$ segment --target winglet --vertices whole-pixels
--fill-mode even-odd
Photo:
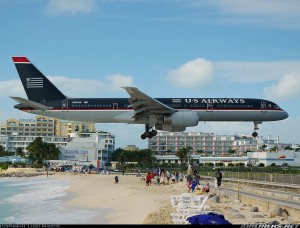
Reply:
[[[30,63],[30,61],[25,57],[12,57],[14,63]]]

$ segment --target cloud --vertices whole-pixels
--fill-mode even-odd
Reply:
[[[23,88],[22,84],[20,80],[11,80],[7,81],[0,81],[0,96],[6,97],[9,96],[20,96],[24,97],[25,96],[25,92]]]
[[[177,69],[173,69],[169,71],[166,77],[167,81],[176,87],[181,88],[188,88],[195,87],[204,86],[210,82],[213,78],[213,65],[210,61],[203,59],[199,58],[188,62],[181,66]]]
[[[120,90],[121,87],[133,85],[133,77],[131,76],[125,76],[118,74],[114,74],[106,77],[107,80],[111,86],[111,90],[112,89],[116,91]]]
[[[265,88],[264,89],[264,93],[267,98],[272,99],[284,100],[297,97],[300,98],[300,92],[299,87],[300,89],[300,72],[297,73],[284,75],[276,84],[272,84],[272,85]]]
[[[258,26],[278,28],[296,29],[300,29],[300,26],[298,22],[300,18],[300,2],[297,0],[246,0],[241,1],[239,0],[213,0],[215,1],[207,0],[198,1],[190,0],[176,1],[183,6],[184,6],[198,10],[204,9],[205,11],[208,7],[211,13],[208,15],[210,21],[225,24],[250,24]]]
[[[241,83],[254,83],[261,82],[278,80],[282,78],[285,74],[293,72],[300,72],[300,61],[274,61],[266,62],[268,61],[259,62],[255,62],[247,61],[249,62],[233,61],[220,61],[214,63],[216,73],[214,74],[229,80]]]
[[[120,87],[125,86],[129,86],[133,85],[133,76],[125,76],[117,74],[115,75],[111,75],[107,76],[105,81],[92,80],[86,79],[79,79],[57,76],[49,76],[49,80],[53,82],[66,96],[75,97],[95,97],[106,96],[113,93],[119,93],[123,92],[125,96],[124,90]]]
[[[268,15],[273,17],[276,16],[298,16],[300,4],[298,0],[284,0],[286,1],[278,0],[242,0],[244,1],[236,0],[216,0],[214,1],[209,1],[211,5],[213,5],[225,13],[230,13],[248,15]]]
[[[79,13],[89,13],[93,11],[95,9],[96,5],[96,1],[94,0],[50,0],[48,5],[46,7],[46,12],[47,12],[54,15],[66,13],[74,14]]]

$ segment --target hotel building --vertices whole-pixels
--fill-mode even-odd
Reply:
[[[232,149],[233,143],[239,137],[234,135],[216,135],[212,133],[190,132],[159,132],[156,136],[148,140],[148,148],[153,151],[156,155],[175,154],[179,150],[184,147],[191,147],[191,154],[195,155],[200,154],[206,156],[218,156],[227,155],[228,151]]]
[[[59,148],[61,153],[60,158],[62,160],[95,160],[93,161],[100,160],[108,164],[111,162],[111,156],[115,149],[115,136],[105,132],[95,132],[95,123],[89,123],[59,120],[42,116],[36,116],[35,119],[19,119],[21,120],[11,119],[7,120],[5,124],[0,124],[0,144],[4,147],[6,151],[15,152],[17,148],[21,148],[26,154],[28,145],[37,137],[41,137],[44,142],[53,143]]]

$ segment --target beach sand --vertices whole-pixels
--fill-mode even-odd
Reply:
[[[117,174],[119,178],[119,183],[115,184],[114,180],[115,174],[108,175],[98,174],[79,174],[59,172],[57,173],[53,172],[48,177],[50,179],[60,179],[69,181],[72,184],[68,190],[69,194],[68,200],[65,202],[66,206],[71,207],[83,208],[101,212],[104,208],[109,211],[104,224],[173,224],[170,214],[177,211],[171,206],[170,196],[180,194],[187,191],[186,183],[182,182],[166,185],[156,185],[146,186],[146,183],[141,178],[134,175],[127,175]],[[250,211],[255,205],[244,204],[236,200],[238,196],[232,195],[228,195],[221,191],[219,204],[211,198],[206,202],[207,209],[219,214],[223,214],[227,220],[233,224],[263,224],[275,221],[281,224],[300,224],[300,219],[287,216],[272,216],[270,212],[262,211],[259,207],[257,212]],[[101,220],[96,217],[89,224],[101,224]],[[47,178],[45,175],[37,178]],[[99,214],[99,218],[104,216]]]

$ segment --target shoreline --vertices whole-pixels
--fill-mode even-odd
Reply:
[[[180,194],[187,191],[186,183],[182,182],[166,185],[159,185],[153,184],[149,186],[139,177],[132,175],[127,175],[117,174],[119,178],[119,184],[114,183],[114,174],[107,175],[99,174],[77,174],[65,172],[49,173],[48,180],[55,179],[68,181],[71,185],[67,190],[67,197],[62,204],[68,208],[78,208],[88,210],[96,214],[87,224],[174,224],[171,219],[171,213],[177,211],[171,206],[170,196]],[[257,205],[246,204],[237,200],[236,195],[226,193],[221,191],[220,202],[216,202],[215,197],[208,199],[207,204],[207,210],[224,215],[225,219],[232,223],[237,225],[246,224],[300,224],[300,219],[285,215],[276,215],[258,208],[257,212],[250,211]],[[17,168],[18,172],[29,172],[33,171]],[[47,178],[46,171],[37,178]],[[6,172],[16,172],[15,168]],[[210,195],[214,195],[214,190],[212,190]],[[206,182],[200,181],[202,185]]]

